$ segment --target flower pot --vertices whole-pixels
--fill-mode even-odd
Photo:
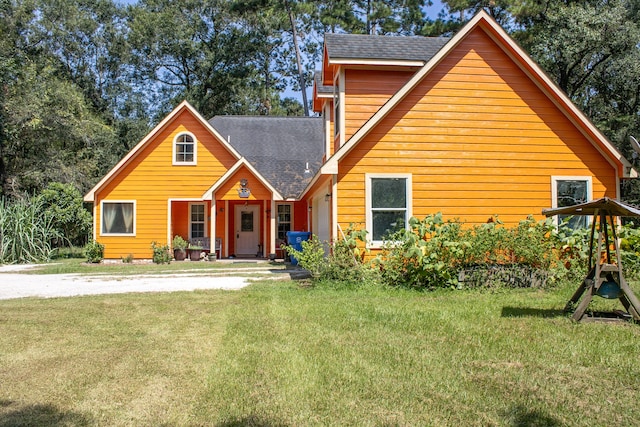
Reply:
[[[199,249],[189,249],[189,256],[191,261],[198,261],[200,260],[201,250]]]
[[[177,261],[181,261],[185,260],[186,256],[186,251],[183,249],[175,249],[174,252],[174,259]]]

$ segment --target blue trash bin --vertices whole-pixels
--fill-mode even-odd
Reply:
[[[311,235],[311,232],[292,231],[286,232],[288,244],[298,251],[302,251],[302,241],[306,241],[310,239]],[[290,255],[291,263],[293,265],[298,265],[298,260],[294,256]]]

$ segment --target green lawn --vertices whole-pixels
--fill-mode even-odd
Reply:
[[[573,323],[560,312],[574,287],[550,291],[526,290],[496,292],[446,291],[423,293],[404,291],[352,291],[308,288],[294,282],[255,284],[239,292],[216,291],[0,301],[0,425],[95,425],[114,426],[129,425],[284,426],[317,425],[553,426],[558,425],[595,426],[638,425],[640,326],[629,324]]]

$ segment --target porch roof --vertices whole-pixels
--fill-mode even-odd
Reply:
[[[227,138],[228,143],[236,150],[286,199],[297,198],[311,179],[320,168],[323,155],[323,120],[319,117],[285,117],[263,116],[215,116],[209,122],[220,134]],[[305,173],[308,165],[309,172]]]

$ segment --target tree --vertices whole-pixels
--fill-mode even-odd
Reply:
[[[57,182],[52,182],[39,194],[38,198],[45,216],[51,219],[51,225],[59,237],[55,243],[56,248],[62,246],[66,243],[72,244],[78,246],[82,246],[87,243],[89,234],[92,227],[92,216],[83,206],[83,201],[82,196],[76,187],[70,184],[65,184]]]

